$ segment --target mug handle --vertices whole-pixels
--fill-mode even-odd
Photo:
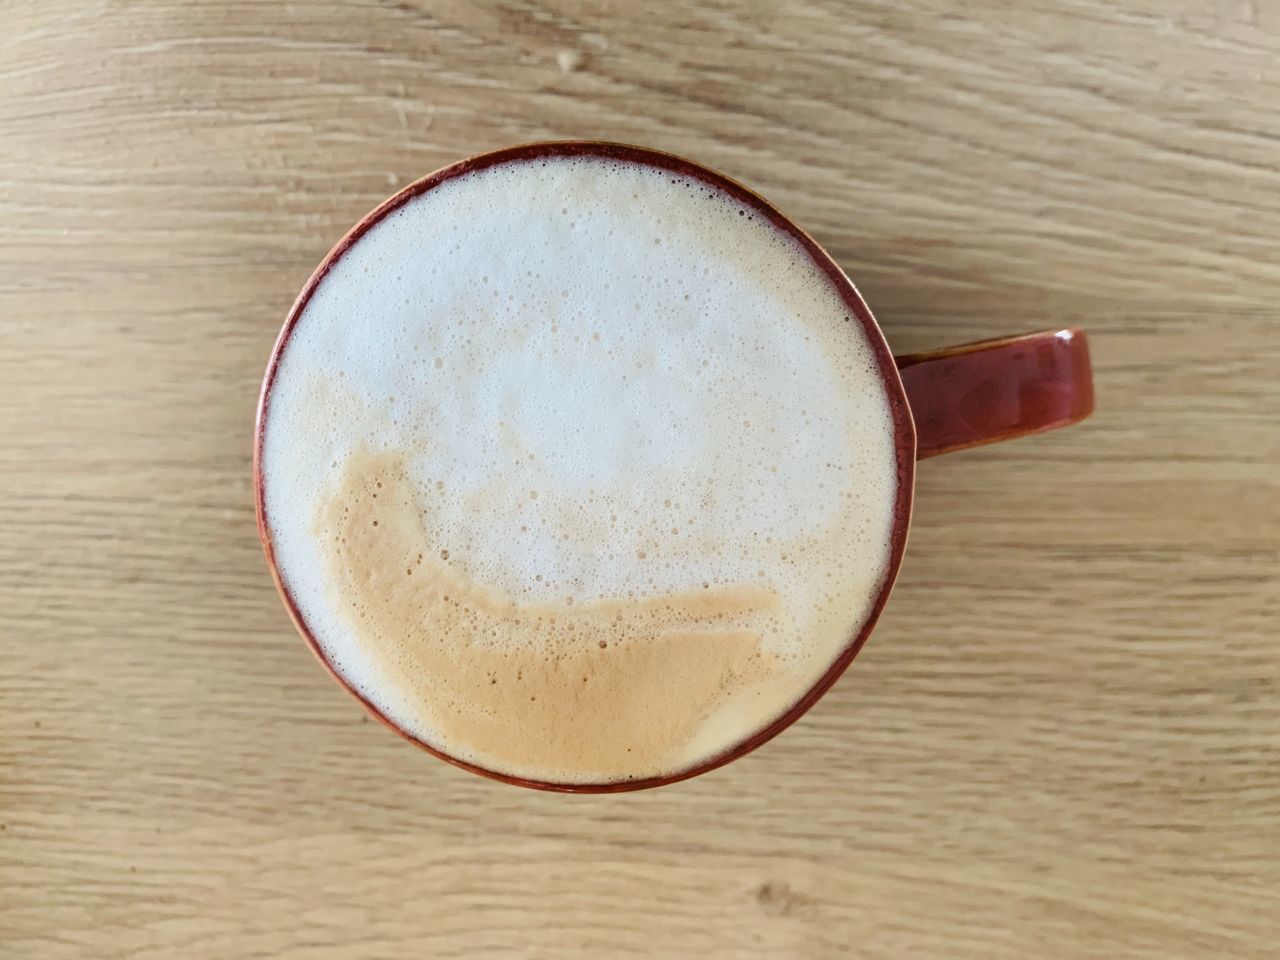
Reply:
[[[917,430],[917,459],[1068,426],[1084,419],[1093,411],[1094,397],[1088,342],[1082,330],[1071,328],[1000,338],[895,358]]]

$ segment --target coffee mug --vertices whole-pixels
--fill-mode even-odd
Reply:
[[[508,783],[555,791],[605,793],[665,785],[710,771],[759,747],[801,717],[841,675],[864,644],[888,598],[905,549],[912,507],[916,460],[1073,424],[1092,413],[1093,393],[1087,340],[1078,329],[1048,330],[894,358],[863,297],[828,253],[807,233],[766,200],[722,174],[686,159],[636,146],[590,141],[528,143],[473,157],[445,167],[408,186],[360,221],[327,255],[298,296],[275,343],[260,393],[254,442],[254,480],[259,533],[275,583],[297,629],[329,673],[380,721],[428,752],[457,766]],[[506,164],[567,158],[586,158],[660,170],[724,196],[793,241],[839,295],[849,316],[862,328],[889,406],[898,485],[892,507],[886,570],[865,619],[825,670],[792,705],[761,729],[754,729],[730,746],[671,773],[610,781],[575,782],[514,775],[464,758],[407,731],[355,685],[322,648],[280,570],[275,532],[268,516],[263,464],[265,427],[282,355],[316,290],[338,261],[373,228],[414,200],[465,175]]]

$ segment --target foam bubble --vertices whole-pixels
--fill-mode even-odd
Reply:
[[[507,773],[550,781],[604,781],[672,773],[728,748],[785,711],[827,668],[866,619],[886,571],[896,485],[892,417],[869,343],[830,282],[795,242],[728,196],[653,167],[592,158],[498,164],[445,182],[394,211],[353,245],[320,282],[283,352],[267,411],[263,450],[265,509],[281,574],[313,636],[346,680],[405,730],[457,756]]]

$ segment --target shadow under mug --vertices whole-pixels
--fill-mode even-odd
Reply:
[[[324,258],[298,296],[275,343],[261,389],[254,436],[254,486],[259,533],[274,580],[296,628],[329,673],[378,720],[424,750],[459,767],[506,783],[561,792],[604,793],[643,789],[677,782],[709,771],[738,758],[767,742],[804,714],[841,675],[869,637],[893,587],[906,544],[912,504],[916,460],[1077,423],[1093,411],[1093,389],[1087,339],[1079,329],[1057,329],[1012,336],[894,358],[873,315],[849,278],[814,239],[762,197],[722,174],[680,157],[642,147],[597,141],[549,141],[514,146],[462,160],[430,174],[401,190],[357,223]],[[576,783],[543,782],[507,775],[454,757],[402,730],[356,690],[333,667],[310,631],[280,574],[274,554],[272,533],[266,516],[262,456],[265,418],[282,351],[313,293],[330,268],[366,231],[400,206],[451,179],[495,165],[558,157],[587,156],[650,166],[702,181],[754,210],[802,247],[843,299],[873,349],[893,417],[898,485],[893,517],[890,561],[869,616],[823,675],[784,714],[716,756],[670,775],[612,782]]]

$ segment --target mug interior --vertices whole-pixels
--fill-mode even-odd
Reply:
[[[471,772],[503,782],[552,792],[607,793],[645,789],[669,784],[705,773],[738,758],[764,744],[798,719],[824,694],[849,665],[873,629],[895,581],[905,547],[912,503],[916,454],[916,431],[896,364],[875,319],[854,285],[829,255],[813,238],[761,196],[718,172],[675,155],[636,146],[596,141],[550,141],[518,145],[465,159],[438,170],[405,187],[358,222],[321,261],[294,302],[272,350],[259,398],[254,436],[254,486],[258,528],[271,573],[295,627],[330,675],[384,725],[434,756]],[[578,783],[540,781],[509,775],[455,757],[403,730],[357,690],[335,669],[308,627],[277,566],[270,527],[266,517],[262,457],[266,418],[273,386],[285,346],[316,288],[335,263],[373,226],[402,205],[453,178],[496,165],[557,157],[587,156],[649,166],[698,180],[759,212],[775,228],[791,237],[823,272],[861,326],[874,354],[891,412],[896,454],[897,489],[893,511],[889,560],[879,591],[864,623],[825,672],[784,714],[719,754],[672,774],[631,780]]]

